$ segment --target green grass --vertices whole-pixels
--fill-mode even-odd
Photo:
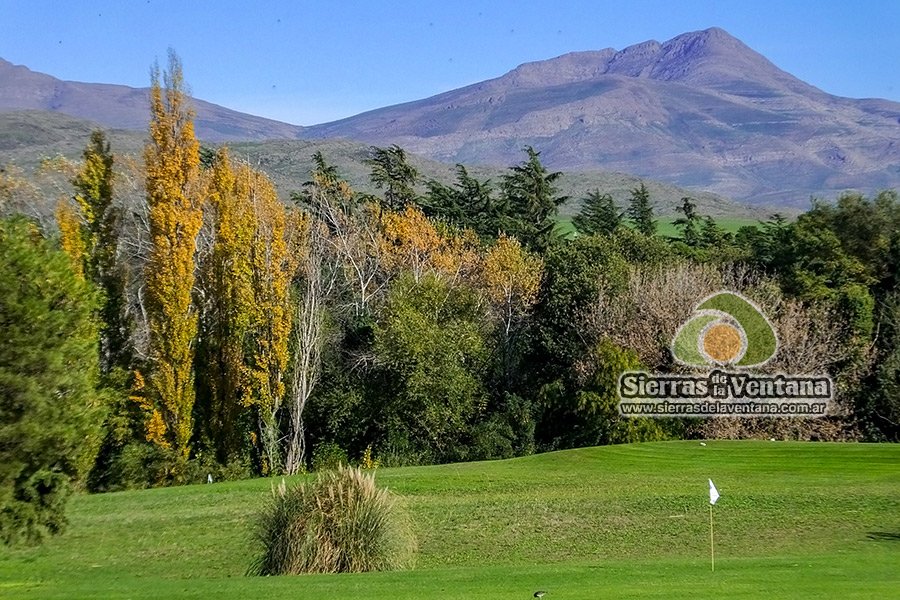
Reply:
[[[605,447],[555,453],[505,461],[379,470],[376,479],[402,496],[415,524],[419,547],[417,568],[406,572],[259,578],[244,576],[254,551],[249,545],[249,520],[273,484],[264,480],[76,497],[71,504],[69,532],[39,548],[0,550],[0,598],[242,598],[251,597],[528,599],[536,589],[548,590],[548,598],[695,598],[700,597],[871,598],[892,596],[900,581],[900,445],[739,442],[676,442]],[[709,572],[707,477],[713,477],[722,496],[715,508],[717,543],[716,573]]]

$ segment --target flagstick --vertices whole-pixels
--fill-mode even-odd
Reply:
[[[711,563],[711,571],[715,572],[714,571],[714,567],[715,563],[714,558],[714,547],[713,524],[713,506],[714,505],[710,504],[710,541]]]

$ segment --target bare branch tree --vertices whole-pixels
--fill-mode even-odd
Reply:
[[[130,334],[131,346],[136,358],[143,360],[148,360],[149,330],[144,289],[144,275],[150,250],[150,229],[144,182],[143,166],[132,156],[126,156],[117,160],[116,184],[114,201],[120,215],[116,261],[120,265],[124,279],[124,320],[130,324]]]
[[[303,415],[306,405],[318,382],[321,372],[321,358],[325,324],[325,302],[336,280],[336,270],[333,262],[327,255],[327,230],[324,224],[313,218],[305,229],[305,248],[298,267],[299,285],[293,301],[292,346],[291,362],[289,366],[290,388],[288,395],[288,433],[285,472],[292,475],[302,470],[305,460],[305,430]]]

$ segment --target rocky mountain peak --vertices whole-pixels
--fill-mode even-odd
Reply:
[[[546,87],[595,80],[608,75],[695,84],[729,86],[740,80],[800,82],[777,68],[766,59],[721,28],[714,28],[686,33],[662,43],[652,40],[630,46],[620,51],[610,48],[597,51],[571,52],[555,58],[523,64],[496,80],[497,85],[513,88]]]

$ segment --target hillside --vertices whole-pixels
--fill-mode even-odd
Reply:
[[[146,129],[149,117],[149,92],[147,88],[136,88],[118,85],[63,81],[49,75],[32,71],[24,66],[15,65],[0,58],[0,112],[27,110],[51,111],[99,123],[109,128],[142,130]],[[211,141],[251,140],[281,138],[296,138],[302,129],[301,127],[242,113],[194,98],[196,113],[195,126],[199,137]]]
[[[340,140],[271,140],[263,142],[228,142],[235,156],[258,166],[268,173],[275,183],[282,198],[286,200],[291,192],[301,188],[312,166],[311,155],[320,150],[359,191],[376,192],[368,180],[368,168],[363,164],[369,145]],[[0,112],[0,165],[14,164],[30,172],[43,158],[61,155],[71,159],[79,159],[91,132],[98,124],[60,114],[40,111]],[[711,193],[699,192],[652,180],[645,180],[660,215],[672,215],[684,196],[696,197],[698,206],[703,214],[749,219],[765,219],[772,210],[742,205]],[[641,179],[627,174],[596,171],[567,172],[561,180],[562,193],[572,196],[573,200],[561,208],[564,216],[577,213],[580,198],[589,190],[597,188],[612,195],[621,203],[626,202],[630,190],[640,184]],[[113,129],[108,131],[113,151],[117,154],[139,156],[146,136],[141,132]],[[454,177],[453,166],[414,155],[411,159],[424,179],[433,178],[450,183]],[[475,166],[470,170],[473,175],[499,183],[504,169]]]
[[[740,442],[695,441],[599,447],[546,454],[504,461],[378,470],[376,479],[402,497],[418,538],[418,562],[414,570],[394,573],[255,578],[244,576],[254,551],[249,539],[253,513],[271,492],[272,480],[257,480],[75,497],[69,509],[70,530],[39,548],[0,549],[0,589],[4,598],[228,598],[267,597],[483,600],[525,599],[544,589],[549,599],[642,598],[888,598],[897,587],[897,540],[900,535],[900,449],[897,445]],[[707,478],[712,476],[722,496],[715,508],[716,571],[709,572]]]
[[[421,100],[375,110],[346,119],[304,129],[303,137],[344,137],[378,144],[395,143],[436,160],[483,164],[507,164],[523,144],[535,145],[553,168],[569,170],[603,169],[637,174],[754,203],[805,205],[811,195],[831,197],[850,187],[867,192],[900,185],[900,104],[883,100],[855,100],[828,95],[785,72],[723,30],[716,28],[681,35],[663,43],[649,41],[623,49],[570,53],[554,59],[524,64],[500,77]]]

